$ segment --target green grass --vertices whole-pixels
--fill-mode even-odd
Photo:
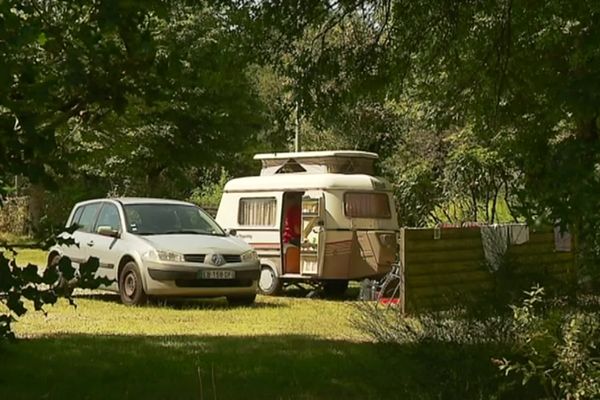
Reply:
[[[4,242],[11,245],[28,244],[32,244],[36,241],[31,236],[18,235],[8,232],[0,232],[0,243]]]
[[[41,267],[45,266],[47,261],[46,256],[47,258],[47,253],[36,249],[26,249],[20,248],[22,249],[16,249],[17,253],[16,258],[18,265],[25,265],[28,263],[32,263]]]
[[[143,307],[122,306],[114,294],[82,292],[77,295],[75,308],[63,301],[46,309],[47,314],[31,311],[14,325],[17,343],[0,345],[0,399],[246,399],[320,399],[489,398],[494,394],[495,370],[488,359],[497,353],[491,349],[429,344],[405,346],[376,344],[355,328],[351,320],[357,311],[353,300],[337,301],[307,299],[294,292],[284,297],[259,296],[254,307],[230,308],[224,300],[175,300]],[[21,261],[44,259],[44,253],[21,253]]]

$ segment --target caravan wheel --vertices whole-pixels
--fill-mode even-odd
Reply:
[[[275,270],[271,267],[267,265],[262,265],[258,286],[261,293],[267,295],[277,295],[281,292],[283,284],[277,274]]]

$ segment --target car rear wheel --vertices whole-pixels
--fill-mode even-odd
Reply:
[[[267,295],[276,295],[280,294],[283,286],[283,283],[273,268],[267,265],[262,265],[258,285],[258,287],[261,293]]]
[[[62,274],[59,269],[59,264],[62,256],[58,254],[53,256],[48,264],[48,268],[55,268],[58,274],[58,278],[55,283],[51,285],[54,290],[63,294],[68,297],[71,296],[74,290],[74,283],[72,286],[69,282]]]
[[[128,262],[123,268],[119,277],[119,292],[122,303],[128,305],[139,305],[146,304],[148,299],[143,287],[141,275],[137,266],[134,262]]]
[[[227,300],[230,306],[249,306],[251,305],[255,302],[256,294],[250,294],[252,295],[236,296],[227,296]]]

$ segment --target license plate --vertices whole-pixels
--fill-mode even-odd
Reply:
[[[225,270],[202,270],[204,271],[199,271],[198,276],[201,279],[234,279],[235,277],[235,271]]]

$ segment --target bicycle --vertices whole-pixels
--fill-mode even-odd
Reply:
[[[405,288],[404,281],[404,266],[400,263],[395,263],[391,265],[391,269],[380,281],[375,281],[365,280],[362,285],[361,290],[361,298],[364,300],[373,300],[377,301],[376,306],[382,305],[388,308],[391,306],[399,306],[404,312],[404,292]]]
[[[405,287],[404,282],[404,269],[402,263],[394,263],[389,273],[385,275],[378,285],[377,296],[377,305],[381,304],[388,307],[393,306],[400,306],[403,310],[404,306],[404,291]]]

